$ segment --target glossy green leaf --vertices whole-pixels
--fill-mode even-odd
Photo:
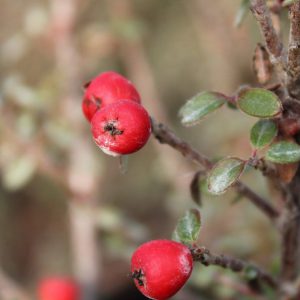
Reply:
[[[242,92],[239,96],[237,102],[239,108],[245,113],[252,116],[262,118],[268,118],[273,117],[279,114],[282,110],[282,106],[280,101],[276,94],[270,91],[264,89],[254,88]]]
[[[219,93],[213,92],[203,92],[198,94],[186,102],[184,106],[180,109],[179,114],[182,124],[186,126],[190,126],[195,124],[200,121],[203,117],[221,107],[226,101],[226,96]]]
[[[5,187],[10,190],[16,190],[21,188],[27,184],[30,180],[34,174],[36,169],[36,163],[31,157],[25,156],[21,156],[23,157],[16,158],[15,160],[8,164],[4,167],[2,180]]]
[[[250,10],[249,11],[250,5],[250,1],[248,0],[242,0],[239,8],[235,17],[235,19],[234,23],[235,27],[240,27],[242,23],[246,17]]]
[[[238,158],[225,158],[217,163],[208,174],[208,191],[214,194],[219,194],[223,193],[232,185],[237,181],[244,169],[245,165],[245,161]]]
[[[266,159],[272,162],[281,164],[292,163],[300,161],[300,146],[294,142],[282,141],[281,142],[275,143],[271,145],[266,154]]]
[[[196,209],[192,209],[188,211],[187,211],[185,215],[179,220],[172,237],[172,239],[185,244],[192,244],[196,242],[198,238],[200,231],[201,225],[201,221],[200,212]]]
[[[263,120],[259,120],[256,124],[255,123],[251,130],[250,137],[251,142],[254,148],[259,149],[260,149],[271,143],[277,134],[278,131],[276,123],[274,121],[267,119]]]

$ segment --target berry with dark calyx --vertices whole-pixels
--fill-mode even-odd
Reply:
[[[136,286],[142,294],[151,299],[161,300],[168,299],[179,291],[186,282],[190,276],[193,268],[193,259],[190,249],[186,246],[177,242],[169,240],[153,240],[141,245],[134,253],[131,260],[131,274]]]
[[[72,279],[64,277],[49,277],[51,278],[46,278],[42,280],[39,284],[38,289],[38,300],[80,300],[80,291],[78,286]]]
[[[139,93],[131,82],[121,75],[115,72],[111,71],[106,72],[102,73],[85,85],[85,91],[82,104],[82,109],[84,114],[86,118],[90,121],[97,110],[122,99],[129,99],[135,102],[140,103],[141,101]]]
[[[151,133],[151,125],[150,118],[146,110],[142,106],[135,102],[130,100],[122,100],[106,106],[100,110],[96,112],[91,122],[91,129],[94,140],[99,147],[107,154],[115,156],[130,154],[137,151],[145,145]]]

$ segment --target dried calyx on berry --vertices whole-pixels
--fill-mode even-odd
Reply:
[[[91,122],[91,128],[94,140],[99,147],[106,153],[110,155],[116,156],[128,154],[136,152],[144,146],[149,138],[151,131],[151,125],[150,118],[146,110],[141,105],[129,100],[120,100],[105,107],[96,112]]]

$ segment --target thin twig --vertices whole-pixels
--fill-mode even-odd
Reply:
[[[249,299],[263,300],[267,300],[268,299],[264,296],[259,294],[248,285],[247,284],[240,281],[235,280],[226,274],[217,273],[214,277],[214,281],[218,284],[224,285],[225,287],[230,288],[245,296],[251,297],[253,297]]]
[[[272,179],[277,178],[278,178],[278,173],[274,165],[268,164],[263,158],[259,158],[255,157],[254,158],[250,158],[248,161],[248,165],[249,165],[258,170],[261,171],[261,172],[264,176],[272,178]]]
[[[268,216],[272,221],[279,217],[279,213],[276,208],[272,205],[265,199],[252,190],[252,189],[242,182],[238,181],[234,186],[234,187],[238,192],[241,195],[245,197],[250,200],[253,204]]]
[[[288,88],[291,95],[299,99],[300,97],[300,84],[299,86],[300,80],[300,25],[299,27],[300,21],[300,1],[298,0],[291,5],[289,10],[290,24],[290,33],[288,51]]]
[[[206,156],[200,153],[194,148],[186,142],[175,135],[176,134],[163,124],[159,123],[152,119],[152,130],[155,137],[160,143],[169,145],[173,148],[181,153],[185,157],[193,161],[202,167],[206,172],[212,168],[213,164]],[[279,216],[279,212],[266,200],[257,194],[251,189],[242,182],[238,181],[234,186],[237,191],[248,199],[273,221]]]
[[[206,156],[200,153],[194,148],[186,142],[178,137],[178,136],[165,125],[157,122],[152,118],[152,130],[155,137],[159,142],[163,144],[167,144],[181,153],[185,157],[195,162],[201,166],[206,170],[212,169],[213,164]]]
[[[275,290],[279,288],[279,282],[270,274],[255,265],[245,261],[229,256],[212,254],[209,250],[203,247],[197,248],[192,250],[193,257],[195,261],[199,261],[202,264],[206,266],[213,265],[220,266],[220,267],[232,270],[234,272],[239,272],[237,273],[245,272],[248,270],[255,272],[255,279],[258,279],[265,283],[271,287]]]
[[[251,10],[256,19],[260,26],[261,31],[264,38],[267,50],[269,52],[270,58],[271,63],[276,67],[277,73],[279,78],[284,85],[286,81],[286,73],[287,67],[285,51],[284,47],[277,34],[273,24],[270,12],[266,4],[266,0],[251,0]]]
[[[299,239],[300,233],[300,214],[299,193],[300,187],[299,182],[300,174],[299,169],[294,180],[289,184],[286,190],[285,201],[285,207],[282,213],[281,229],[282,233],[282,238],[281,243],[282,247],[281,252],[281,277],[284,281],[289,282],[287,281],[295,280],[298,274],[299,266],[299,259],[298,259],[300,248],[300,243]]]

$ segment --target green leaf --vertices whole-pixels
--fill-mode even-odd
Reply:
[[[266,159],[270,161],[275,163],[282,164],[292,163],[300,161],[300,146],[294,142],[282,141],[281,142],[275,143],[271,145],[266,154]]]
[[[282,6],[285,7],[295,3],[297,1],[295,0],[285,0],[284,2],[283,0]]]
[[[248,0],[242,0],[239,8],[235,17],[234,26],[236,27],[240,27],[242,23],[246,17],[249,11],[250,5],[250,1]]]
[[[270,91],[264,89],[254,88],[242,92],[239,96],[237,103],[240,110],[247,114],[251,116],[262,118],[268,118],[273,117],[281,113],[282,109],[281,103],[277,95]]]
[[[250,137],[251,142],[254,148],[259,149],[260,149],[271,143],[277,134],[278,131],[276,123],[274,121],[267,119],[263,120],[259,120],[256,124],[255,123],[251,130]]]
[[[190,126],[195,124],[200,121],[203,117],[221,107],[227,100],[226,96],[216,92],[203,92],[198,94],[186,102],[184,106],[180,109],[179,114],[182,124],[186,126]]]
[[[13,161],[5,166],[4,169],[2,180],[5,187],[10,190],[16,190],[21,188],[27,184],[30,180],[34,174],[36,169],[36,162],[30,157],[26,156],[22,156],[22,157],[17,158]]]
[[[223,193],[232,185],[237,181],[244,169],[245,165],[245,161],[238,158],[225,158],[217,163],[208,174],[208,191],[214,194],[219,194]]]
[[[172,237],[172,239],[185,244],[192,244],[196,242],[198,238],[200,231],[201,225],[201,221],[200,212],[196,209],[192,209],[188,211],[187,211],[185,215],[179,220]]]

